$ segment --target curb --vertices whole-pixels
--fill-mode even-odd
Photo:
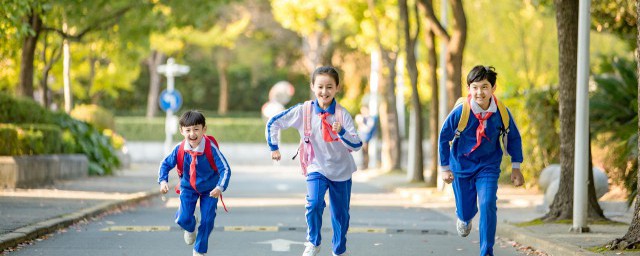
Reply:
[[[497,226],[497,234],[502,237],[506,237],[527,245],[539,250],[541,250],[550,255],[591,256],[601,255],[576,246],[568,244],[562,244],[556,241],[546,238],[522,228],[517,227],[507,223],[499,223]]]
[[[123,207],[141,202],[159,194],[161,192],[153,190],[155,191],[133,193],[131,198],[107,202],[85,209],[72,213],[67,214],[23,227],[6,234],[0,236],[0,252],[4,251],[4,250],[18,245],[23,242],[32,240],[47,234],[53,233],[57,230],[70,226],[84,219],[91,218],[111,210],[118,209]]]

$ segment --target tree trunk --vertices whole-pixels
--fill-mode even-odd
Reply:
[[[52,55],[50,59],[47,59],[46,52],[48,46],[48,42],[45,34],[45,39],[43,43],[43,49],[41,57],[41,61],[45,64],[42,71],[42,77],[40,83],[43,93],[43,106],[48,109],[50,104],[50,98],[48,86],[48,81],[49,73],[53,66],[53,64],[57,62],[61,56],[61,49],[56,47],[52,51]]]
[[[411,177],[410,182],[424,182],[424,173],[422,139],[422,132],[423,128],[422,123],[421,106],[417,84],[418,73],[416,57],[415,56],[415,48],[416,38],[411,35],[411,26],[409,20],[409,14],[406,0],[398,1],[400,13],[400,19],[403,24],[402,29],[404,37],[406,54],[406,66],[412,87],[411,104],[409,142],[412,143],[409,147],[409,155],[413,154],[413,156],[408,159],[415,162],[407,164],[411,169],[406,171],[412,174]],[[419,22],[416,28],[415,35],[417,36],[419,32]]]
[[[381,55],[383,62],[386,67],[385,72],[386,76],[381,75],[380,80],[380,89],[381,99],[379,107],[380,126],[382,140],[381,159],[381,169],[385,171],[396,170],[400,170],[400,159],[401,145],[395,96],[395,81],[396,73],[395,69],[397,61],[397,52],[387,51],[382,45],[379,24],[374,9],[375,4],[373,0],[368,0],[368,7],[372,15],[372,19],[374,24],[376,43]]]
[[[452,109],[457,99],[461,96],[462,88],[462,67],[463,53],[466,43],[467,30],[466,17],[463,6],[462,0],[449,0],[451,6],[453,15],[453,28],[450,35],[436,17],[434,12],[432,0],[420,0],[419,4],[425,12],[426,19],[430,22],[430,28],[447,43],[447,49],[446,62],[440,65],[445,65],[447,76],[446,88],[448,93],[447,100],[448,109]]]
[[[425,42],[428,53],[428,63],[429,61],[428,70],[430,79],[431,89],[430,118],[429,116],[431,152],[431,164],[427,172],[426,179],[426,183],[428,187],[437,187],[437,175],[439,163],[438,162],[438,150],[439,116],[439,101],[438,94],[439,96],[437,69],[437,59],[438,59],[435,46],[435,35],[430,26],[427,26],[427,31],[425,34]]]
[[[636,193],[634,216],[627,232],[623,237],[613,240],[608,246],[611,250],[624,249],[638,249],[640,246],[640,193]],[[638,102],[640,102],[640,34],[638,34],[636,44],[637,42],[636,54],[638,81]],[[640,191],[640,169],[637,172],[637,184],[636,191]],[[637,17],[640,19],[640,5],[636,4]],[[640,151],[640,136],[638,136],[637,147],[639,153]],[[638,120],[638,124],[637,134],[640,134],[640,117]],[[638,31],[640,31],[640,20],[636,23]],[[640,163],[640,154],[638,154],[636,159],[637,163]],[[640,104],[638,107],[638,113],[640,113]]]
[[[228,86],[227,71],[227,65],[225,57],[219,57],[217,63],[217,68],[219,79],[220,89],[219,93],[219,97],[218,114],[223,115],[227,114],[228,108],[228,90],[229,84]]]
[[[398,170],[400,169],[400,154],[401,146],[395,96],[395,81],[396,73],[395,68],[397,61],[397,54],[382,50],[383,61],[389,74],[381,79],[380,90],[382,97],[380,104],[380,119],[382,140],[381,159],[382,164],[381,169],[385,171]]]
[[[164,54],[156,50],[153,50],[150,55],[145,62],[148,67],[150,79],[149,90],[147,100],[146,118],[150,119],[155,116],[158,111],[158,100],[160,89],[160,75],[157,70],[157,68],[164,60]]]
[[[541,218],[545,221],[553,221],[567,219],[572,219],[573,212],[574,164],[576,92],[577,58],[578,8],[578,2],[570,0],[555,0],[558,41],[559,47],[559,100],[560,130],[560,159],[561,171],[559,188],[556,194],[553,202],[550,206],[550,210],[546,215]]]
[[[447,82],[446,86],[448,93],[448,109],[453,109],[454,106],[457,99],[461,97],[462,89],[462,73],[463,53],[466,43],[467,29],[466,18],[461,0],[450,0],[451,5],[454,18],[453,30],[452,30],[450,39],[447,46],[448,52],[446,59]]]
[[[589,163],[588,170],[590,170],[588,173],[588,209],[587,207],[588,213],[588,219],[598,221],[608,220],[604,215],[604,213],[598,202],[598,199],[595,190],[595,182],[593,172],[593,160],[591,148],[591,143],[588,144],[589,154]],[[591,134],[589,134],[589,142],[591,142]]]
[[[31,28],[35,32],[32,34],[28,34],[25,38],[23,42],[21,57],[21,62],[19,80],[18,95],[27,96],[25,97],[34,98],[33,89],[34,59],[35,51],[38,39],[42,26],[42,21],[39,13],[32,12],[25,18],[29,21]]]
[[[92,103],[97,105],[99,102],[101,96],[101,92],[97,91],[92,94],[91,93],[94,86],[96,69],[97,58],[95,56],[94,57],[92,52],[90,52],[89,55],[89,66],[90,68],[88,82],[88,92],[90,95],[91,101]]]

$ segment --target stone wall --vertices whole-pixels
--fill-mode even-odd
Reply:
[[[43,155],[21,156],[4,156],[0,157],[0,189],[23,188],[35,188],[53,184],[57,180],[85,178],[88,176],[88,160],[86,156],[81,154],[74,154],[68,155]]]

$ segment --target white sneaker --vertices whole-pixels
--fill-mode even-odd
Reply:
[[[462,237],[467,237],[469,234],[472,228],[472,225],[471,220],[468,224],[463,221],[462,221],[459,219],[457,219],[457,221],[456,225],[458,234]]]
[[[187,245],[191,245],[194,244],[196,237],[196,232],[189,232],[185,230],[184,233],[184,240]]]
[[[306,247],[302,255],[303,256],[316,256],[320,252],[320,248],[319,246],[315,246],[311,243],[310,242],[306,242],[305,245]]]
[[[202,254],[194,250],[193,252],[193,256],[204,256],[204,254]]]

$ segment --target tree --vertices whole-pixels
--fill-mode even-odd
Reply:
[[[343,15],[347,12],[342,4],[335,1],[315,0],[299,0],[295,1],[285,0],[271,0],[273,14],[276,20],[285,28],[293,30],[301,36],[303,40],[301,45],[304,55],[304,66],[309,74],[313,72],[315,68],[321,65],[331,65],[333,54],[338,44],[342,42],[349,32],[353,31],[355,26],[349,26],[349,16]]]
[[[422,106],[420,102],[418,87],[418,75],[417,62],[415,54],[416,50],[416,43],[420,30],[419,16],[415,20],[415,31],[413,31],[409,17],[409,12],[406,0],[399,0],[400,19],[402,23],[402,29],[405,43],[406,61],[406,67],[410,79],[412,91],[411,98],[410,127],[409,138],[410,136],[409,154],[414,156],[408,159],[415,162],[407,164],[412,169],[406,171],[412,174],[410,182],[424,182],[423,165],[423,160],[422,135],[423,129],[422,114]],[[417,6],[414,2],[413,7],[415,16],[418,16]]]
[[[428,169],[426,179],[427,186],[432,187],[437,187],[437,175],[439,163],[438,162],[438,153],[439,147],[438,142],[439,120],[439,101],[438,94],[439,94],[437,70],[437,56],[435,42],[435,35],[432,25],[427,25],[425,29],[425,45],[427,49],[428,61],[428,73],[431,89],[431,96],[429,121],[431,149],[431,165]],[[426,3],[420,0],[418,3],[421,9],[425,11],[426,7],[422,5]]]
[[[630,178],[635,178],[635,200],[628,200],[631,202],[635,201],[634,214],[627,232],[623,237],[615,239],[607,244],[606,247],[612,250],[625,249],[636,249],[640,248],[640,192],[640,173],[639,169],[640,157],[640,138],[640,119],[637,115],[640,113],[640,105],[637,104],[640,100],[640,35],[637,35],[636,44],[637,44],[636,53],[636,70],[635,75],[637,91],[636,103],[637,110],[636,115],[637,127],[635,136],[636,138],[636,143],[635,147],[636,151],[635,162],[632,166],[634,167],[636,176]],[[638,17],[640,17],[640,5],[637,5],[636,9]],[[636,23],[638,29],[640,29],[640,23]]]
[[[373,0],[368,0],[367,2],[373,28],[375,43],[382,58],[382,62],[387,67],[383,69],[384,76],[381,76],[380,83],[380,94],[382,95],[379,107],[380,109],[379,114],[380,118],[382,141],[382,153],[381,160],[382,164],[381,169],[387,171],[396,170],[400,170],[400,154],[401,146],[398,119],[395,96],[396,82],[395,84],[397,58],[399,50],[397,44],[400,35],[397,26],[399,22],[395,20],[385,19],[380,19],[379,16],[384,17],[386,10],[390,6],[379,7],[374,4]],[[394,31],[396,35],[390,36],[387,34],[383,37],[381,33],[383,29],[388,33],[388,31]],[[390,42],[394,42],[396,46],[391,46]],[[383,10],[378,9],[383,8]]]
[[[466,43],[467,31],[467,21],[462,2],[462,0],[449,0],[453,14],[453,27],[449,33],[435,15],[432,0],[420,0],[421,4],[425,11],[427,20],[428,20],[432,30],[447,43],[447,51],[446,62],[442,65],[446,65],[447,79],[446,87],[448,92],[448,97],[447,101],[448,109],[452,109],[457,99],[461,97],[462,93],[462,66],[463,54]]]
[[[560,159],[561,171],[559,188],[551,205],[548,213],[540,219],[548,222],[566,219],[571,219],[573,214],[573,180],[575,144],[575,130],[576,94],[578,21],[579,5],[577,1],[565,0],[555,0],[556,10],[557,29],[559,49],[559,80],[560,128]],[[591,193],[594,189],[593,175],[590,168],[589,172],[588,217],[592,219],[604,219],[603,213],[595,198],[595,193]]]

